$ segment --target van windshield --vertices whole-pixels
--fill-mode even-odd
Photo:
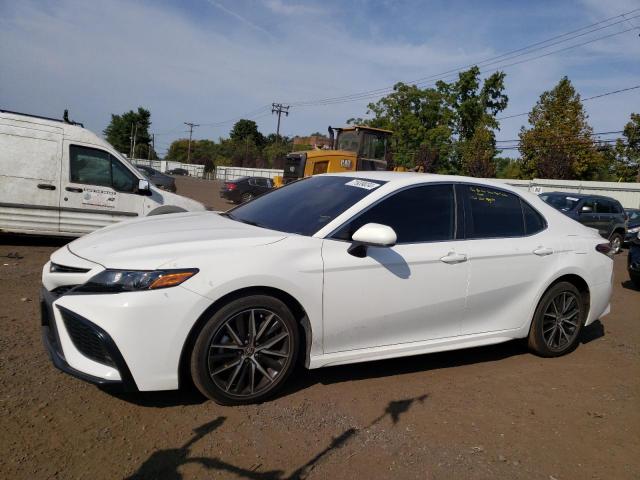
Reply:
[[[342,176],[314,176],[297,181],[263,195],[224,214],[230,219],[273,230],[311,236],[339,215],[387,182],[376,180],[368,180]]]

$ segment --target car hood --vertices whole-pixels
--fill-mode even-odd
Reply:
[[[68,245],[69,250],[77,256],[108,268],[127,269],[152,269],[187,254],[191,255],[195,252],[205,255],[209,252],[227,249],[237,249],[274,243],[286,237],[285,233],[257,227],[232,220],[213,212],[189,212],[146,217],[142,219],[119,223],[97,231],[76,240]]]

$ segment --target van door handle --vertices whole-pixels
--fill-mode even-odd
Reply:
[[[53,185],[47,184],[38,184],[37,187],[38,189],[49,190],[54,190],[57,188]]]
[[[64,189],[67,191],[71,192],[82,193],[83,191],[83,189],[78,187],[70,187],[68,186]]]
[[[550,255],[554,253],[553,249],[552,249],[545,247],[540,246],[533,251],[534,254],[540,256],[545,256]]]
[[[440,259],[443,262],[449,264],[454,264],[461,263],[467,261],[467,256],[463,254],[458,254],[454,252],[449,252],[448,254]]]

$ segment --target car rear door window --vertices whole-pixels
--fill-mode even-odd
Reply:
[[[455,226],[455,204],[453,188],[452,184],[439,184],[418,186],[406,189],[392,195],[379,202],[342,227],[334,234],[333,238],[350,241],[354,232],[367,223],[377,223],[389,226],[394,230],[397,236],[397,243],[414,243],[449,240],[454,238]]]
[[[510,237],[524,236],[525,232],[524,218],[520,198],[514,194],[498,189],[481,185],[461,185],[466,206],[465,220],[465,229],[466,237],[472,239]]]
[[[525,235],[532,235],[541,231],[546,228],[546,222],[544,218],[534,209],[528,203],[523,200],[521,200],[523,214],[524,218],[525,226]]]

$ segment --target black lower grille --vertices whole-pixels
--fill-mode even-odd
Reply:
[[[61,286],[57,287],[51,291],[56,297],[59,297],[67,293],[72,289],[78,286],[79,285],[63,285],[65,286]]]
[[[63,310],[62,315],[68,333],[75,347],[85,356],[99,363],[115,367],[115,363],[105,347],[103,338],[101,334],[89,325],[73,315]]]

